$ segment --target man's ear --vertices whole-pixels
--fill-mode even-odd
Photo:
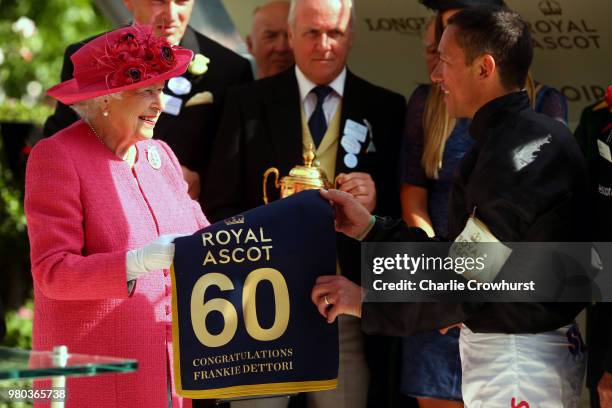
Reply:
[[[250,34],[248,34],[246,38],[247,48],[250,54],[253,54],[253,43],[252,38]]]
[[[293,45],[293,35],[294,37],[293,28],[290,26],[292,25],[288,25],[287,30],[287,37],[289,45],[292,49],[294,48]]]
[[[490,54],[485,54],[483,57],[482,55],[479,65],[480,70],[479,75],[483,78],[488,78],[494,74],[497,68],[495,60]]]
[[[347,46],[349,51],[352,49],[353,41],[355,37],[354,36],[354,30],[353,30],[349,28],[348,38],[348,42]]]

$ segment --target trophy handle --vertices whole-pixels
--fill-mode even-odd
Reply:
[[[263,198],[264,204],[268,205],[267,186],[267,179],[269,175],[269,174],[274,173],[275,177],[274,185],[277,189],[280,188],[279,177],[279,172],[277,168],[273,167],[271,167],[264,172],[263,177]]]

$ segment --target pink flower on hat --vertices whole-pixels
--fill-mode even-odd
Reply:
[[[118,52],[124,52],[133,53],[139,51],[139,45],[137,40],[134,34],[130,33],[126,33],[119,38],[115,44],[115,50]]]
[[[147,78],[146,77],[147,70],[145,65],[136,63],[130,61],[125,63],[118,68],[117,71],[113,73],[109,79],[110,84],[114,87],[118,87],[135,83]]]
[[[171,47],[168,45],[163,45],[160,49],[160,60],[162,64],[168,67],[172,67],[175,65],[176,61],[174,54]]]
[[[108,82],[113,88],[132,84],[154,77],[175,67],[176,61],[173,49],[165,37],[157,37],[151,33],[127,32],[117,38],[115,42],[108,47],[106,56],[100,59],[99,63],[107,68],[113,67],[107,77]]]
[[[180,46],[173,46],[163,37],[156,37],[149,26],[133,25],[129,27],[123,27],[95,38],[86,44],[71,56],[74,68],[74,77],[53,87],[48,91],[48,95],[68,105],[95,97],[151,85],[183,74],[193,58],[193,52]]]

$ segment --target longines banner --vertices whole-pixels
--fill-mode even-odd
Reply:
[[[533,67],[534,76],[537,81],[556,88],[565,95],[569,103],[569,119],[572,130],[577,123],[582,109],[602,98],[608,85],[612,83],[610,52],[612,48],[612,26],[609,21],[612,14],[612,0],[506,0],[507,4],[522,15],[530,24],[534,41],[535,57]],[[419,83],[429,83],[425,66],[421,36],[426,22],[434,15],[416,0],[353,0],[356,11],[355,37],[348,64],[354,72],[377,84],[394,90],[408,97]],[[222,0],[243,38],[250,31],[253,8],[267,0]]]
[[[172,275],[173,283],[173,322],[174,370],[178,394],[189,398],[226,398],[332,389],[337,386],[338,363],[338,333],[336,324],[330,326],[319,314],[309,297],[317,276],[336,274],[335,236],[331,206],[312,190],[260,207],[208,227],[191,236],[177,239]]]

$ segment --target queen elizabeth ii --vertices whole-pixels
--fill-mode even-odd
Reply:
[[[192,51],[167,44],[165,39],[155,37],[146,26],[129,26],[107,33],[91,41],[73,55],[74,77],[48,90],[50,96],[73,107],[82,118],[75,124],[38,143],[31,152],[27,166],[25,207],[30,241],[35,304],[33,346],[34,350],[50,350],[57,345],[67,345],[70,352],[138,359],[138,370],[134,373],[67,379],[68,406],[107,407],[167,407],[170,398],[174,407],[191,406],[190,401],[181,399],[174,393],[172,367],[171,304],[171,282],[169,271],[174,251],[173,239],[178,234],[191,234],[209,224],[198,203],[190,199],[176,156],[164,142],[152,139],[154,126],[163,108],[162,90],[166,79],[183,74],[192,59]]]

